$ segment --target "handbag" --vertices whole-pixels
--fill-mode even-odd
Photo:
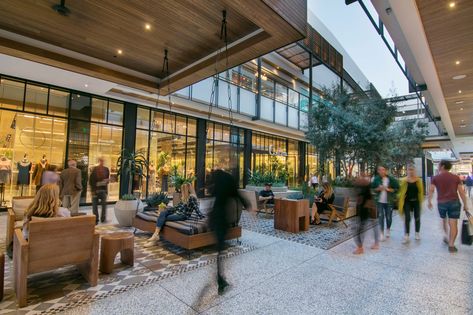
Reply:
[[[471,214],[467,211],[465,211],[467,219],[464,219],[462,222],[461,237],[461,241],[463,245],[472,245],[473,241],[472,232],[473,234],[473,222],[472,224],[473,219]]]

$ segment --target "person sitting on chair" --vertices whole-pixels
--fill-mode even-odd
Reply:
[[[271,183],[265,183],[265,185],[264,190],[260,191],[259,196],[259,200],[262,201],[266,201],[265,205],[271,207],[275,206],[274,205],[274,194],[272,190],[271,191],[272,185]]]
[[[322,186],[322,190],[318,197],[314,199],[313,205],[311,209],[311,217],[312,219],[311,224],[319,225],[321,223],[319,214],[323,213],[325,211],[330,210],[329,205],[334,203],[335,195],[332,187],[329,182],[324,182]]]
[[[193,187],[190,183],[182,184],[181,190],[182,196],[181,201],[177,205],[173,207],[163,211],[160,213],[156,223],[156,228],[154,234],[148,240],[143,247],[150,247],[156,245],[160,238],[159,234],[166,221],[183,221],[189,219],[194,212],[201,218],[206,217],[199,211],[199,205],[198,200]]]

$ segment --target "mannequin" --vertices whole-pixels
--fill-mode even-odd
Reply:
[[[0,157],[0,183],[6,184],[9,182],[11,171],[11,162],[3,153]]]
[[[36,186],[36,191],[38,191],[41,186],[41,181],[43,172],[47,169],[49,168],[49,164],[45,154],[43,154],[42,159],[35,165],[32,177],[33,177],[33,182]]]
[[[148,188],[150,193],[155,193],[156,191],[156,169],[154,165],[154,162],[151,162],[149,166],[149,184]]]
[[[30,183],[30,172],[32,167],[32,163],[28,160],[27,153],[25,153],[23,158],[21,161],[17,162],[18,175],[17,182],[20,192],[20,196],[23,196],[24,191],[26,191],[27,187]]]

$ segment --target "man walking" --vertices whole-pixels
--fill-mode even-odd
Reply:
[[[385,237],[388,238],[390,237],[390,230],[392,222],[392,216],[393,210],[392,206],[395,200],[396,193],[399,188],[398,181],[393,177],[388,174],[386,168],[380,165],[377,170],[377,174],[374,179],[372,183],[372,187],[376,192],[376,197],[379,225],[381,233],[380,240],[384,241]],[[386,235],[384,232],[384,223],[386,217],[386,228],[387,226]]]
[[[468,197],[472,198],[471,197],[471,191],[473,187],[473,177],[471,173],[470,172],[465,181],[465,182],[468,194]]]
[[[104,166],[104,159],[99,157],[98,162],[99,164],[95,167],[93,169],[89,178],[89,183],[91,188],[92,198],[92,202],[93,212],[96,217],[96,224],[98,224],[99,219],[98,208],[98,204],[100,200],[102,208],[100,220],[102,223],[106,221],[106,203],[108,191],[108,186],[110,173],[108,168]]]
[[[435,189],[437,190],[438,211],[443,221],[443,226],[445,233],[444,242],[448,244],[448,249],[450,253],[454,253],[458,251],[454,244],[458,233],[458,220],[460,216],[461,208],[461,204],[458,195],[463,201],[464,211],[468,211],[467,199],[463,188],[461,179],[457,176],[450,173],[452,166],[451,162],[446,160],[442,160],[439,165],[439,174],[432,178],[430,187],[428,205],[429,209],[433,209],[432,200]]]
[[[63,206],[68,206],[71,214],[77,213],[79,209],[79,205],[80,197],[82,189],[82,178],[81,171],[77,167],[77,162],[74,160],[67,160],[68,168],[64,169],[61,173],[60,178],[60,197],[62,201]]]

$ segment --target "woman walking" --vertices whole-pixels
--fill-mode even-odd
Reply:
[[[409,243],[411,212],[413,212],[415,221],[415,239],[420,241],[420,234],[419,236],[421,222],[420,219],[422,200],[423,202],[424,192],[422,180],[416,175],[416,171],[414,166],[409,166],[407,172],[407,177],[401,180],[398,200],[399,204],[398,208],[401,215],[404,214],[405,220],[405,234],[403,242],[405,244]]]

